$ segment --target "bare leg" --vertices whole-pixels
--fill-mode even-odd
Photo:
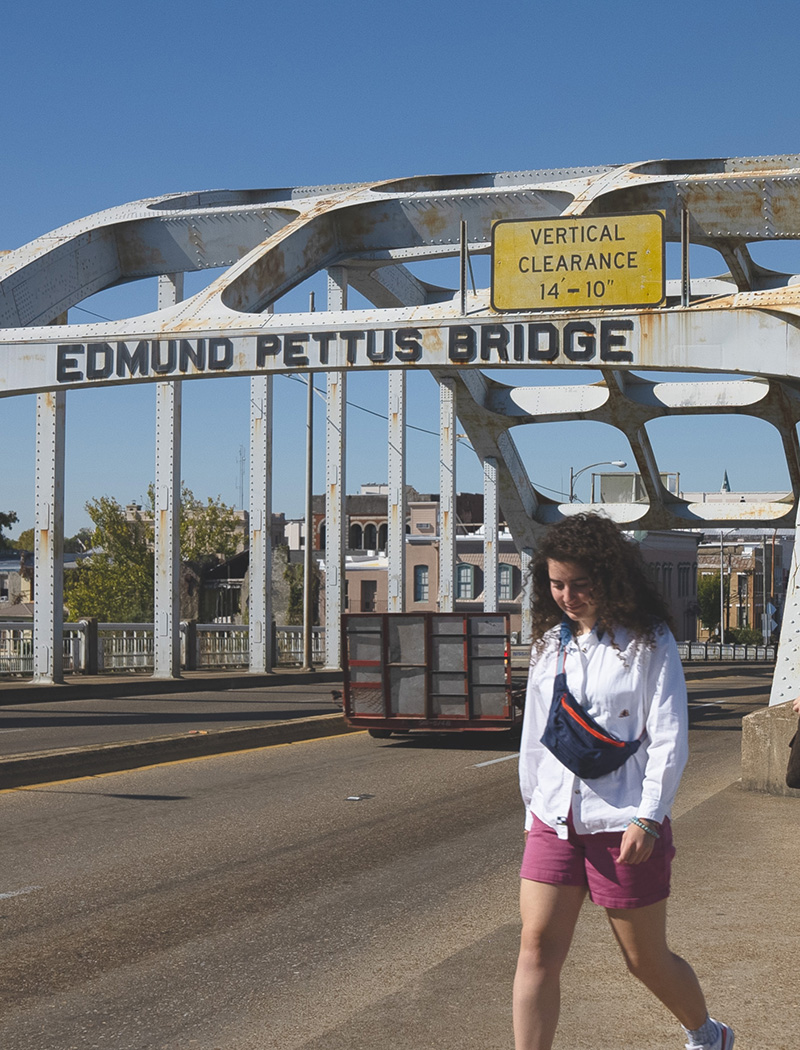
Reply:
[[[691,966],[683,959],[670,951],[666,941],[666,899],[655,904],[635,909],[607,909],[608,918],[629,970],[665,1005],[686,1028],[699,1029],[708,1017],[704,996],[698,980]]]
[[[514,1029],[516,1050],[551,1050],[560,1009],[560,974],[570,946],[578,916],[586,891],[583,886],[558,886],[522,879],[520,901],[523,926],[518,964],[514,984]]]

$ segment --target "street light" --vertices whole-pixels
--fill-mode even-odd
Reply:
[[[569,503],[575,502],[574,486],[574,482],[583,472],[597,466],[606,465],[610,465],[619,468],[623,468],[627,466],[626,461],[621,461],[603,461],[590,464],[575,471],[570,467]]]

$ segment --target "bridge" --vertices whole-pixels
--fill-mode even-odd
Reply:
[[[64,465],[65,405],[71,390],[151,382],[156,398],[155,537],[155,677],[173,677],[179,670],[178,541],[182,385],[195,378],[250,376],[250,671],[259,674],[271,668],[270,531],[273,466],[272,385],[275,374],[326,373],[326,663],[339,665],[345,543],[346,375],[361,370],[388,371],[389,611],[405,609],[406,376],[410,370],[430,370],[440,389],[440,610],[451,611],[454,603],[456,417],[484,465],[486,609],[497,607],[497,526],[501,508],[526,568],[543,528],[576,509],[536,490],[513,438],[514,426],[590,419],[616,427],[628,442],[646,494],[645,502],[602,504],[621,526],[638,529],[729,528],[738,524],[793,528],[800,489],[800,331],[800,275],[766,268],[753,260],[752,244],[800,238],[800,156],[770,157],[657,161],[573,169],[435,176],[343,185],[169,194],[112,208],[60,228],[0,258],[0,397],[37,394],[36,449],[34,679],[51,683],[62,679]],[[646,427],[656,418],[734,413],[766,420],[779,433],[791,488],[782,498],[762,503],[692,503],[667,490]],[[153,276],[158,279],[158,300],[151,313],[110,322],[68,323],[68,310],[104,288]],[[771,703],[779,703],[800,693],[800,599],[796,542]],[[275,302],[320,271],[328,277],[325,309],[277,314]],[[459,285],[443,288],[414,275],[414,262],[457,258]],[[691,278],[692,249],[698,246],[718,251],[721,272],[714,278]],[[200,293],[183,298],[184,273],[223,268]],[[668,244],[680,245],[680,278],[666,280],[663,255]],[[473,263],[484,256],[491,266],[489,287],[476,286]],[[601,372],[600,382],[570,384],[570,374],[581,367]],[[564,369],[563,385],[537,384],[536,371]],[[368,300],[368,309],[347,306],[350,288]]]

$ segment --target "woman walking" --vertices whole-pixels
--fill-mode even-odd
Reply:
[[[688,753],[688,719],[685,681],[666,606],[646,575],[639,549],[608,518],[578,513],[549,529],[533,563],[533,644],[520,755],[520,783],[526,810],[526,843],[521,872],[522,939],[514,986],[514,1022],[516,1050],[551,1050],[558,1020],[560,975],[585,895],[604,908],[629,970],[674,1014],[684,1028],[687,1050],[732,1050],[735,1035],[730,1027],[709,1017],[699,981],[689,963],[670,951],[666,939],[666,909],[673,849],[669,815]]]

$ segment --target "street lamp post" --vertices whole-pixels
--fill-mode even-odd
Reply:
[[[575,502],[574,484],[576,479],[585,471],[597,466],[606,465],[610,465],[619,468],[623,468],[627,466],[626,461],[600,461],[583,467],[576,471],[570,466],[569,503]]]

